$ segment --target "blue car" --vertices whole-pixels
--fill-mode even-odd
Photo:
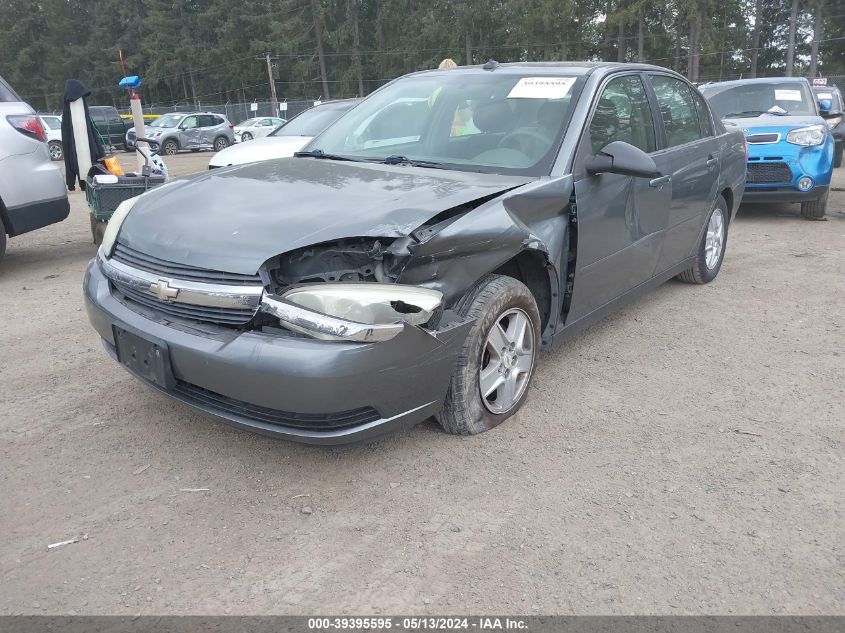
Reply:
[[[824,119],[820,116],[816,99],[807,79],[796,78],[762,78],[705,84],[699,88],[714,110],[728,126],[739,126],[745,131],[748,155],[746,187],[743,202],[800,202],[802,216],[808,219],[820,219],[825,215],[834,159],[834,140]]]

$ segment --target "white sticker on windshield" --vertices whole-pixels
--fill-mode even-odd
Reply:
[[[575,81],[575,78],[546,77],[528,77],[520,79],[507,96],[507,98],[554,99],[560,99],[566,97]]]
[[[833,98],[833,94],[831,93],[817,93],[817,96],[819,100],[827,99],[828,100],[832,100]]]
[[[801,90],[781,89],[775,89],[775,99],[779,101],[802,101]]]

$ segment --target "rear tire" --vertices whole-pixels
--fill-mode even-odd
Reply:
[[[694,284],[707,284],[717,276],[723,261],[727,242],[729,213],[725,199],[720,196],[709,216],[697,253],[695,262],[692,267],[678,274],[676,278],[682,282]]]
[[[456,306],[457,313],[476,320],[459,353],[443,409],[437,417],[445,432],[460,435],[474,435],[494,428],[519,410],[528,394],[528,388],[536,363],[536,356],[540,341],[540,318],[535,299],[527,287],[516,279],[499,275],[488,275],[479,281]]]
[[[821,220],[825,217],[828,195],[828,191],[826,191],[818,200],[805,202],[801,202],[801,214],[804,219],[811,220]]]
[[[224,136],[220,136],[215,139],[213,146],[214,150],[219,152],[227,148],[229,144],[228,139]]]
[[[241,142],[245,142],[251,140],[252,140],[253,137],[251,133],[245,132],[244,132],[241,137]]]
[[[48,150],[52,161],[59,161],[63,159],[63,147],[61,142],[57,141],[50,141],[48,144]]]

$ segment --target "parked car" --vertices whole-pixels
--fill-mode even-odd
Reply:
[[[280,126],[284,124],[287,120],[276,117],[256,117],[244,121],[238,124],[234,128],[234,136],[236,142],[243,142],[258,138],[264,137],[268,135]]]
[[[50,158],[54,161],[59,161],[63,159],[63,148],[61,130],[61,123],[62,117],[58,115],[46,114],[40,114],[39,117],[46,134]]]
[[[47,137],[43,125],[33,109],[20,98],[4,79],[0,77],[0,188],[0,262],[5,254],[7,236],[14,237],[65,219],[70,212],[66,186],[60,172],[51,162],[46,143]]]
[[[668,69],[638,64],[570,63],[536,65],[487,62],[486,66],[414,73],[385,85],[335,122],[292,158],[239,165],[181,179],[126,203],[111,220],[100,252],[88,267],[83,286],[89,318],[109,353],[134,375],[176,399],[255,431],[312,443],[336,443],[373,437],[436,416],[447,432],[472,435],[494,427],[517,411],[525,400],[539,349],[570,335],[673,276],[695,285],[713,281],[721,268],[731,221],[744,191],[746,142],[740,130],[727,131],[689,81]],[[409,142],[406,131],[381,121],[410,97],[426,99],[420,136]],[[378,143],[364,149],[355,132],[369,120],[361,135]]]
[[[807,219],[820,219],[825,215],[833,165],[834,142],[827,124],[819,115],[817,104],[809,83],[804,77],[786,78],[763,78],[705,84],[700,88],[718,116],[731,126],[744,130],[748,147],[747,184],[743,202],[798,202],[801,206],[801,215]]]
[[[270,159],[292,157],[294,153],[304,147],[316,134],[320,133],[361,100],[359,99],[329,101],[313,107],[297,115],[262,139],[257,139],[247,145],[237,145],[226,149],[214,155],[209,162],[209,169]]]
[[[224,115],[208,112],[195,112],[191,113],[174,113],[166,114],[145,125],[145,137],[158,142],[164,155],[173,155],[182,150],[198,151],[204,149],[222,150],[234,143],[233,126]],[[135,150],[136,133],[133,125],[126,133],[126,150]]]
[[[845,147],[845,101],[839,88],[832,86],[812,86],[819,103],[820,113],[826,121],[834,140],[834,168],[842,167],[843,147]],[[824,102],[829,102],[829,107],[825,108],[821,106],[828,105]]]
[[[121,117],[117,109],[113,106],[88,106],[89,114],[94,125],[102,137],[104,144],[115,147],[124,147],[126,130],[131,126],[131,120],[127,120]]]

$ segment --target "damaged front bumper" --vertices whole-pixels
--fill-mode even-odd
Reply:
[[[84,286],[88,316],[109,353],[137,377],[170,396],[241,427],[261,433],[313,444],[337,444],[369,439],[413,425],[437,413],[442,407],[459,350],[473,322],[450,320],[445,314],[440,328],[433,332],[403,323],[390,339],[371,342],[324,341],[280,332],[222,330],[216,333],[175,326],[143,316],[112,294],[110,283],[93,259],[86,272]],[[135,359],[136,350],[139,356],[152,351],[161,367],[152,373]]]

